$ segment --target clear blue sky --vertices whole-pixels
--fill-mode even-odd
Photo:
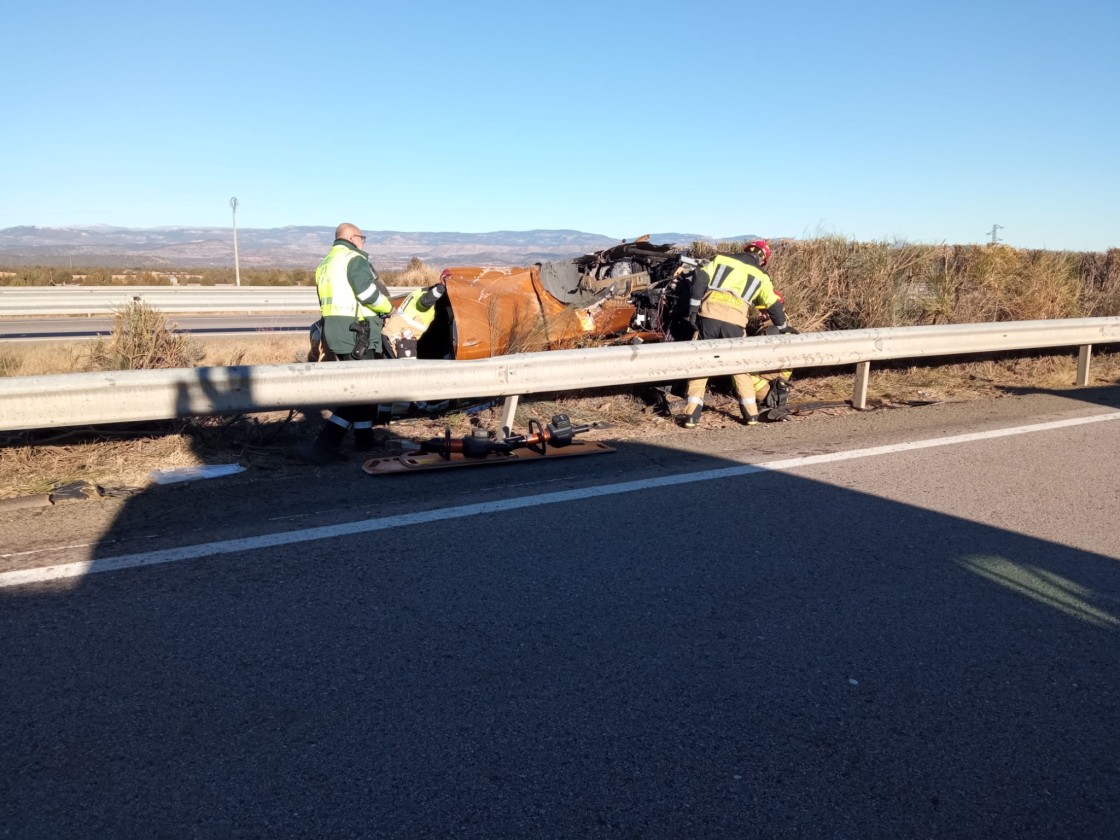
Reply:
[[[982,243],[995,223],[1001,239],[1014,246],[1082,250],[1120,246],[1120,2],[1109,0],[905,3],[747,2],[440,2],[340,4],[333,13],[308,2],[202,2],[5,4],[0,12],[0,103],[0,225],[224,226],[230,224],[229,198],[237,195],[239,228],[335,224],[346,219],[370,230],[479,232],[564,227],[629,239],[646,232],[782,236],[839,235],[859,240]]]

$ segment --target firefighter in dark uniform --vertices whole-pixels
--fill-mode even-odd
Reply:
[[[719,256],[696,271],[691,293],[688,320],[697,329],[699,340],[745,337],[751,307],[766,313],[779,334],[793,331],[787,321],[781,296],[775,292],[771,280],[763,270],[770,257],[770,248],[763,239],[744,243],[744,253]],[[748,372],[732,376],[732,385],[745,425],[757,424],[759,412],[756,399],[756,377]],[[707,377],[688,381],[687,402],[683,423],[686,428],[696,427],[702,414]],[[779,376],[778,381],[785,385],[784,380]]]
[[[316,284],[322,318],[321,336],[325,360],[382,358],[381,317],[393,309],[388,292],[369,262],[369,254],[362,249],[366,238],[354,224],[343,223],[336,229],[334,243],[316,271]],[[320,465],[340,459],[339,448],[347,432],[353,428],[355,449],[370,450],[374,442],[372,426],[376,407],[370,404],[335,408],[316,440],[299,442],[291,449],[294,456],[309,463]]]

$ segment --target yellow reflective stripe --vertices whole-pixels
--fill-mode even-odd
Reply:
[[[417,335],[421,334],[430,326],[435,315],[435,310],[434,306],[423,312],[419,311],[418,305],[426,290],[421,288],[409,293],[396,310],[396,314],[417,331]]]

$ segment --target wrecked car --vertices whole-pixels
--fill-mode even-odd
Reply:
[[[541,263],[521,268],[454,267],[445,272],[446,295],[432,324],[420,340],[417,354],[422,358],[478,359],[505,354],[629,342],[661,341],[690,338],[691,330],[686,319],[691,276],[700,261],[688,258],[670,244],[656,245],[645,237],[567,261]]]

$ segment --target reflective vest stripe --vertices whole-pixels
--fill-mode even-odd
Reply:
[[[709,287],[722,288],[725,281],[732,272],[732,268],[728,265],[718,264],[712,280]]]
[[[426,329],[426,325],[410,317],[403,311],[396,314],[413,330],[418,333],[423,331]]]
[[[357,295],[357,299],[370,308],[376,307],[382,295],[376,284],[372,284],[368,289]]]
[[[738,262],[725,262],[726,258],[721,255],[716,257],[711,264],[712,268],[712,280],[709,285],[709,289],[715,289],[735,296],[746,302],[750,302],[763,291],[764,273],[752,266]],[[761,308],[765,308],[768,304],[764,297],[760,304]]]
[[[435,316],[435,305],[424,311],[419,310],[419,303],[426,291],[425,289],[417,289],[409,294],[401,303],[396,312],[407,324],[415,330],[417,336],[423,334],[431,324]]]

